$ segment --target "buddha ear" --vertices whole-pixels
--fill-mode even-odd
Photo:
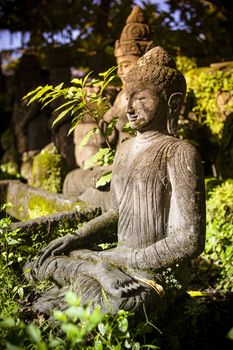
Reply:
[[[168,100],[168,104],[169,108],[173,111],[171,112],[174,113],[179,110],[180,110],[182,102],[183,102],[183,93],[179,92],[175,92],[177,93],[172,93],[169,98]]]
[[[175,134],[177,128],[179,113],[183,100],[183,93],[179,92],[177,92],[171,94],[168,100],[168,108],[167,125],[167,129],[169,134]]]

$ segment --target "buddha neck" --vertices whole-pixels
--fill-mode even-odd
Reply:
[[[137,131],[137,138],[139,142],[149,142],[155,139],[157,139],[164,135],[164,134],[156,130],[149,130],[151,131],[147,131],[143,132]]]

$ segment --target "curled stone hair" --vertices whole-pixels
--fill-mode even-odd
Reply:
[[[174,59],[162,48],[160,46],[156,46],[143,55],[138,61],[136,65],[127,73],[126,78],[126,89],[130,92],[139,89],[141,90],[146,88],[150,85],[154,86],[157,90],[161,92],[167,100],[172,93],[178,92],[182,93],[183,97],[185,96],[186,88],[186,83],[183,74],[176,68],[176,64]]]

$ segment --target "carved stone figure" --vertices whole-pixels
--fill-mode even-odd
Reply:
[[[75,147],[74,143],[73,136],[68,134],[71,124],[72,117],[68,113],[67,116],[54,125],[53,127],[51,126],[51,130],[53,137],[53,141],[55,145],[60,153],[65,159],[68,171],[76,168],[75,155]],[[69,83],[71,78],[70,65],[70,58],[69,49],[61,47],[56,47],[51,50],[47,53],[49,58],[49,77],[50,83],[54,86],[58,85],[62,81],[65,85]],[[56,100],[52,102],[51,106],[54,111],[58,107],[65,102],[60,99],[59,101]],[[50,123],[51,125],[56,118],[59,113],[53,113],[50,119]]]
[[[104,116],[103,120],[109,123],[114,117],[119,117],[114,135],[110,141],[113,144],[120,144],[122,140],[129,138],[129,134],[123,131],[124,126],[128,122],[126,114],[126,110],[127,102],[124,88],[125,76],[130,69],[135,65],[139,58],[153,45],[149,40],[150,32],[149,27],[145,22],[144,16],[142,11],[137,5],[132,11],[128,18],[119,40],[116,41],[115,48],[115,55],[118,66],[118,75],[123,83],[123,87],[117,96],[113,105]],[[82,170],[84,162],[97,152],[102,145],[98,135],[92,135],[89,139],[88,143],[82,148],[79,146],[82,139],[88,131],[96,127],[92,120],[87,116],[77,127],[74,132],[74,136],[76,163],[82,169],[75,169],[67,175],[64,183],[63,192],[66,196],[79,196],[84,193],[82,199],[87,201],[91,204],[95,204],[97,195],[102,209],[109,205],[107,199],[108,193],[101,193],[95,189],[95,184],[98,179],[105,170],[101,171],[101,169],[83,172]],[[84,177],[87,179],[83,182]],[[91,178],[91,182],[87,181]],[[90,191],[93,194],[89,195]]]
[[[187,285],[187,267],[190,260],[200,254],[204,248],[205,234],[205,201],[202,165],[199,154],[193,146],[172,136],[176,128],[179,112],[185,93],[186,87],[184,77],[176,68],[175,62],[166,51],[159,47],[155,47],[139,59],[135,67],[127,74],[125,87],[128,98],[127,114],[130,124],[137,132],[137,136],[126,141],[119,147],[114,161],[111,187],[112,199],[112,208],[106,213],[90,221],[74,234],[59,238],[53,241],[40,253],[35,261],[26,265],[31,268],[26,277],[32,282],[49,279],[57,283],[55,287],[43,295],[33,305],[38,311],[47,313],[56,306],[64,307],[63,293],[70,287],[82,297],[82,304],[92,300],[94,305],[101,305],[102,310],[116,312],[120,308],[140,312],[146,311],[160,312],[178,295],[183,293]],[[95,243],[107,241],[111,232],[117,233],[117,246],[101,252],[92,248]]]
[[[28,93],[28,92],[44,82],[44,73],[40,66],[36,56],[28,53],[25,53],[20,59],[15,75],[15,84],[17,88],[15,91],[15,99],[12,118],[14,131],[16,139],[16,145],[18,150],[21,155],[25,152],[40,150],[51,140],[51,136],[48,124],[48,115],[43,110],[42,112],[39,104],[35,102],[28,107],[26,99],[22,101],[22,97]]]
[[[118,67],[118,71],[117,72],[123,84],[122,89],[118,95],[113,105],[107,112],[104,117],[104,121],[110,122],[114,116],[119,117],[116,127],[119,131],[119,135],[118,144],[124,140],[125,138],[129,138],[129,135],[123,131],[124,126],[128,121],[126,114],[127,101],[125,91],[125,77],[127,73],[134,67],[139,58],[153,46],[153,43],[149,40],[150,36],[150,31],[149,26],[145,23],[145,19],[142,10],[137,6],[133,8],[131,13],[127,19],[125,27],[124,27],[119,40],[116,41],[115,46],[115,55]]]

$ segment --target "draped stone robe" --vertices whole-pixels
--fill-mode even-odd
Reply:
[[[144,305],[150,309],[155,309],[164,304],[169,293],[175,289],[181,287],[181,292],[186,286],[186,267],[189,260],[198,255],[203,250],[205,235],[205,211],[202,166],[198,152],[190,145],[173,137],[156,132],[149,132],[124,142],[118,150],[114,161],[112,182],[111,186],[114,212],[118,213],[118,243],[116,248],[101,252],[96,252],[88,250],[79,250],[71,252],[69,256],[48,257],[37,273],[37,279],[52,278],[62,286],[72,285],[76,292],[82,295],[84,303],[91,299],[102,307],[103,311],[108,311],[102,289],[103,288],[114,313],[120,308],[137,311]],[[125,273],[132,280],[132,284],[125,288],[125,292],[113,295],[109,294],[106,286],[110,274],[111,278],[121,279]],[[170,288],[166,275],[168,271],[172,271],[179,287]],[[161,295],[154,291],[152,281],[160,284],[165,292]],[[50,305],[45,303],[45,308],[39,300],[38,309],[43,311]],[[95,267],[104,263],[104,269]],[[99,276],[105,283],[99,284]],[[57,303],[58,298],[53,295]],[[102,278],[105,272],[106,279]],[[43,304],[46,297],[42,298]],[[51,301],[50,295],[47,300]]]
[[[126,141],[119,150],[114,161],[112,185],[114,209],[119,211],[118,232],[118,246],[123,245],[135,250],[134,261],[128,262],[132,267],[155,271],[168,266],[172,263],[178,263],[197,254],[199,250],[203,249],[205,237],[205,204],[204,179],[201,160],[199,154],[193,146],[176,138],[155,132],[146,134],[139,134],[136,138]],[[142,260],[138,257],[143,254]]]

